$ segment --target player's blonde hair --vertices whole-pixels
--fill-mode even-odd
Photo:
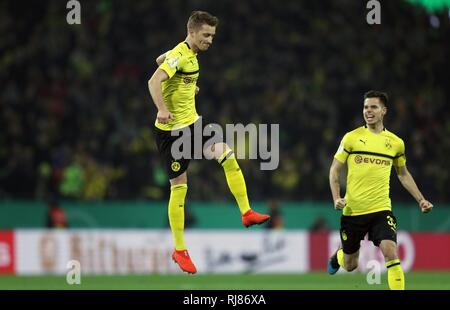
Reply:
[[[220,20],[216,17],[207,12],[203,11],[193,11],[190,16],[188,20],[187,26],[188,30],[196,30],[202,26],[204,24],[215,27],[218,25],[219,21]]]

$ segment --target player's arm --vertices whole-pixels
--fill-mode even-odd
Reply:
[[[400,167],[394,166],[398,177],[400,181],[403,186],[416,200],[418,202],[422,212],[425,213],[432,211],[433,205],[427,200],[426,200],[418,188],[412,176],[409,172],[406,165]]]
[[[156,58],[156,62],[159,67],[164,61],[166,57],[166,54],[168,53],[164,53],[162,54]]]
[[[174,117],[168,110],[165,104],[163,97],[161,85],[163,81],[169,79],[168,74],[163,70],[158,68],[148,82],[149,91],[151,95],[152,99],[158,110],[157,117],[157,122],[164,124]]]
[[[347,204],[345,198],[341,198],[340,191],[340,181],[339,181],[342,169],[345,165],[336,159],[333,159],[332,166],[331,164],[329,175],[329,179],[331,191],[333,198],[334,205],[335,209],[340,210],[342,210],[346,205]]]
[[[156,62],[159,67],[164,61],[166,57],[167,53],[167,52],[163,54],[162,54],[156,58]],[[197,95],[199,93],[200,89],[197,85],[196,88],[195,94]]]

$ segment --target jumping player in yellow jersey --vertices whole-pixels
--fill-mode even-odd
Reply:
[[[389,188],[391,168],[393,165],[401,183],[416,200],[422,212],[426,213],[432,210],[433,206],[420,192],[413,178],[406,167],[405,147],[403,140],[387,130],[382,123],[387,110],[388,97],[385,93],[377,91],[368,91],[364,97],[363,115],[366,125],[347,133],[343,138],[330,168],[329,180],[335,209],[342,211],[340,234],[342,247],[331,257],[328,263],[328,273],[335,274],[341,266],[345,271],[351,271],[357,268],[359,254],[360,242],[368,232],[369,239],[382,250],[388,273],[388,285],[391,290],[403,290],[405,286],[404,276],[398,255],[396,242],[397,234],[397,226],[396,219],[391,210],[391,201],[389,197]],[[348,167],[346,193],[345,197],[341,198],[339,180],[342,168],[346,163]]]
[[[197,271],[188,253],[184,238],[184,206],[187,189],[187,169],[191,158],[178,157],[173,154],[172,146],[179,137],[177,132],[187,128],[191,134],[187,136],[193,147],[196,139],[201,139],[201,136],[196,136],[194,128],[197,124],[201,123],[195,107],[195,96],[199,89],[196,84],[199,76],[199,67],[197,59],[197,53],[208,49],[212,43],[218,23],[218,19],[207,12],[194,11],[189,18],[187,25],[187,38],[176,46],[170,51],[158,57],[156,61],[159,66],[149,81],[148,85],[151,96],[158,110],[154,129],[157,146],[163,160],[170,179],[171,189],[168,210],[169,221],[174,239],[175,247],[172,257],[182,270],[192,274]],[[257,213],[250,208],[247,193],[245,181],[234,154],[226,143],[216,143],[203,149],[206,158],[215,158],[223,168],[231,192],[236,200],[241,213],[243,225],[247,227],[266,222],[270,216]]]

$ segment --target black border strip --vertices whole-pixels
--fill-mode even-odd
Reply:
[[[396,159],[394,158],[396,157],[385,154],[372,152],[358,151],[354,151],[349,153],[350,154],[355,154],[370,155],[383,157],[391,159]]]

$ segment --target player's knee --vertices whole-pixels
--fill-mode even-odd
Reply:
[[[350,272],[358,268],[358,262],[351,261],[345,264],[345,269],[349,272]]]
[[[388,240],[383,240],[380,245],[380,248],[384,256],[386,261],[390,261],[393,260],[398,259],[397,251],[397,247],[395,242]]]
[[[347,271],[350,272],[356,269],[357,269],[358,265],[359,264],[354,264],[352,265],[351,265],[347,267]]]
[[[230,149],[226,143],[216,143],[214,146],[215,150],[215,154],[219,157],[225,153],[226,151]]]
[[[207,158],[212,158],[219,159],[226,151],[226,150],[230,148],[224,143],[216,143],[206,148],[204,151]]]
[[[187,175],[185,171],[184,173],[174,178],[170,179],[170,183],[172,186],[175,185],[183,184],[187,184]]]
[[[358,268],[358,258],[351,257],[347,259],[344,259],[344,269],[350,272]]]
[[[390,249],[384,253],[383,253],[385,260],[385,261],[389,261],[393,260],[398,259],[398,257],[396,249],[394,248],[395,249]]]

